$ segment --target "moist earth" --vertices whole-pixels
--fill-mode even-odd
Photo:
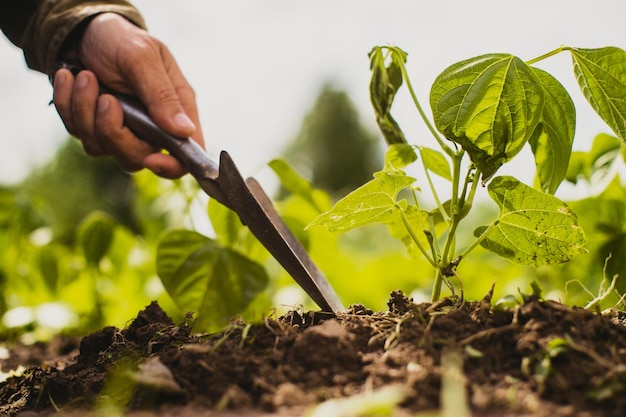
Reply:
[[[405,416],[442,407],[442,357],[451,352],[460,357],[467,404],[475,416],[626,416],[626,319],[620,312],[599,313],[527,296],[523,304],[508,308],[493,307],[489,293],[482,301],[464,302],[451,298],[435,303],[415,303],[399,291],[391,293],[388,311],[376,312],[355,304],[346,313],[335,314],[295,311],[250,324],[237,319],[218,334],[193,334],[191,314],[178,325],[154,302],[148,306],[125,328],[106,327],[81,339],[59,337],[46,344],[12,347],[10,357],[0,362],[4,372],[22,365],[28,370],[0,384],[0,415],[43,416],[62,410],[65,415],[86,415],[89,411],[116,408],[130,415],[153,416],[221,415],[226,416],[305,415],[315,405],[331,399],[346,398],[391,386],[397,387],[403,395],[394,415]]]

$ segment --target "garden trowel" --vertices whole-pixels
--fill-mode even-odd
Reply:
[[[112,92],[102,87],[103,92],[113,94],[119,101],[124,111],[124,124],[139,137],[155,146],[166,150],[187,168],[207,194],[238,214],[241,220],[284,268],[322,310],[335,313],[344,310],[342,303],[326,278],[313,262],[305,250],[285,224],[276,211],[270,199],[256,180],[252,178],[244,179],[226,150],[221,152],[219,165],[209,157],[202,147],[190,138],[176,138],[166,133],[154,123],[143,104],[136,98]],[[67,68],[76,73],[77,65],[62,65],[58,67]]]
[[[339,298],[323,274],[312,261],[305,250],[285,224],[276,211],[270,199],[257,181],[253,178],[244,179],[227,151],[221,151],[219,166],[212,160],[200,145],[188,138],[176,138],[166,133],[154,123],[141,103],[132,97],[115,94],[124,111],[124,124],[139,137],[160,148],[166,149],[186,167],[198,182],[201,188],[209,195],[238,214],[241,220],[274,257],[322,310],[336,312],[344,310]]]

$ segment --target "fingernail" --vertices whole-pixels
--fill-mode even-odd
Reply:
[[[98,99],[97,106],[97,110],[102,113],[106,112],[110,106],[110,102],[109,101],[106,97],[102,96],[101,95]]]
[[[83,88],[87,86],[88,82],[88,77],[85,75],[79,73],[76,78],[76,87],[79,88]]]
[[[176,126],[182,129],[186,129],[195,130],[196,126],[195,125],[192,121],[187,115],[183,113],[178,113],[174,118],[174,122]]]

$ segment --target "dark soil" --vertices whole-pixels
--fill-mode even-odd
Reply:
[[[532,299],[513,309],[493,308],[488,295],[485,300],[457,305],[448,299],[436,304],[414,304],[399,292],[392,294],[387,312],[374,313],[361,306],[352,306],[348,312],[335,316],[316,313],[291,312],[281,318],[268,318],[259,323],[234,322],[220,334],[193,335],[189,319],[178,326],[153,302],[124,330],[109,326],[80,340],[58,339],[53,344],[15,348],[10,359],[1,362],[3,372],[18,365],[31,366],[22,376],[10,378],[0,386],[0,415],[49,416],[56,409],[85,415],[86,411],[112,404],[123,407],[130,414],[140,416],[169,415],[206,415],[212,409],[225,416],[274,414],[300,416],[316,404],[329,399],[347,397],[397,383],[406,394],[395,415],[412,415],[420,411],[437,409],[441,406],[442,352],[461,352],[468,402],[475,416],[626,416],[626,331],[619,313],[599,314],[549,301]]]

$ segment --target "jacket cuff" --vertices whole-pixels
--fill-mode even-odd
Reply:
[[[22,46],[27,64],[30,68],[50,75],[54,68],[55,62],[60,58],[59,54],[72,47],[72,42],[78,42],[88,22],[95,16],[102,13],[111,12],[121,15],[136,25],[145,29],[145,23],[138,10],[125,1],[111,1],[99,4],[85,5],[85,2],[69,0],[52,2],[44,2],[30,22],[24,35]]]

